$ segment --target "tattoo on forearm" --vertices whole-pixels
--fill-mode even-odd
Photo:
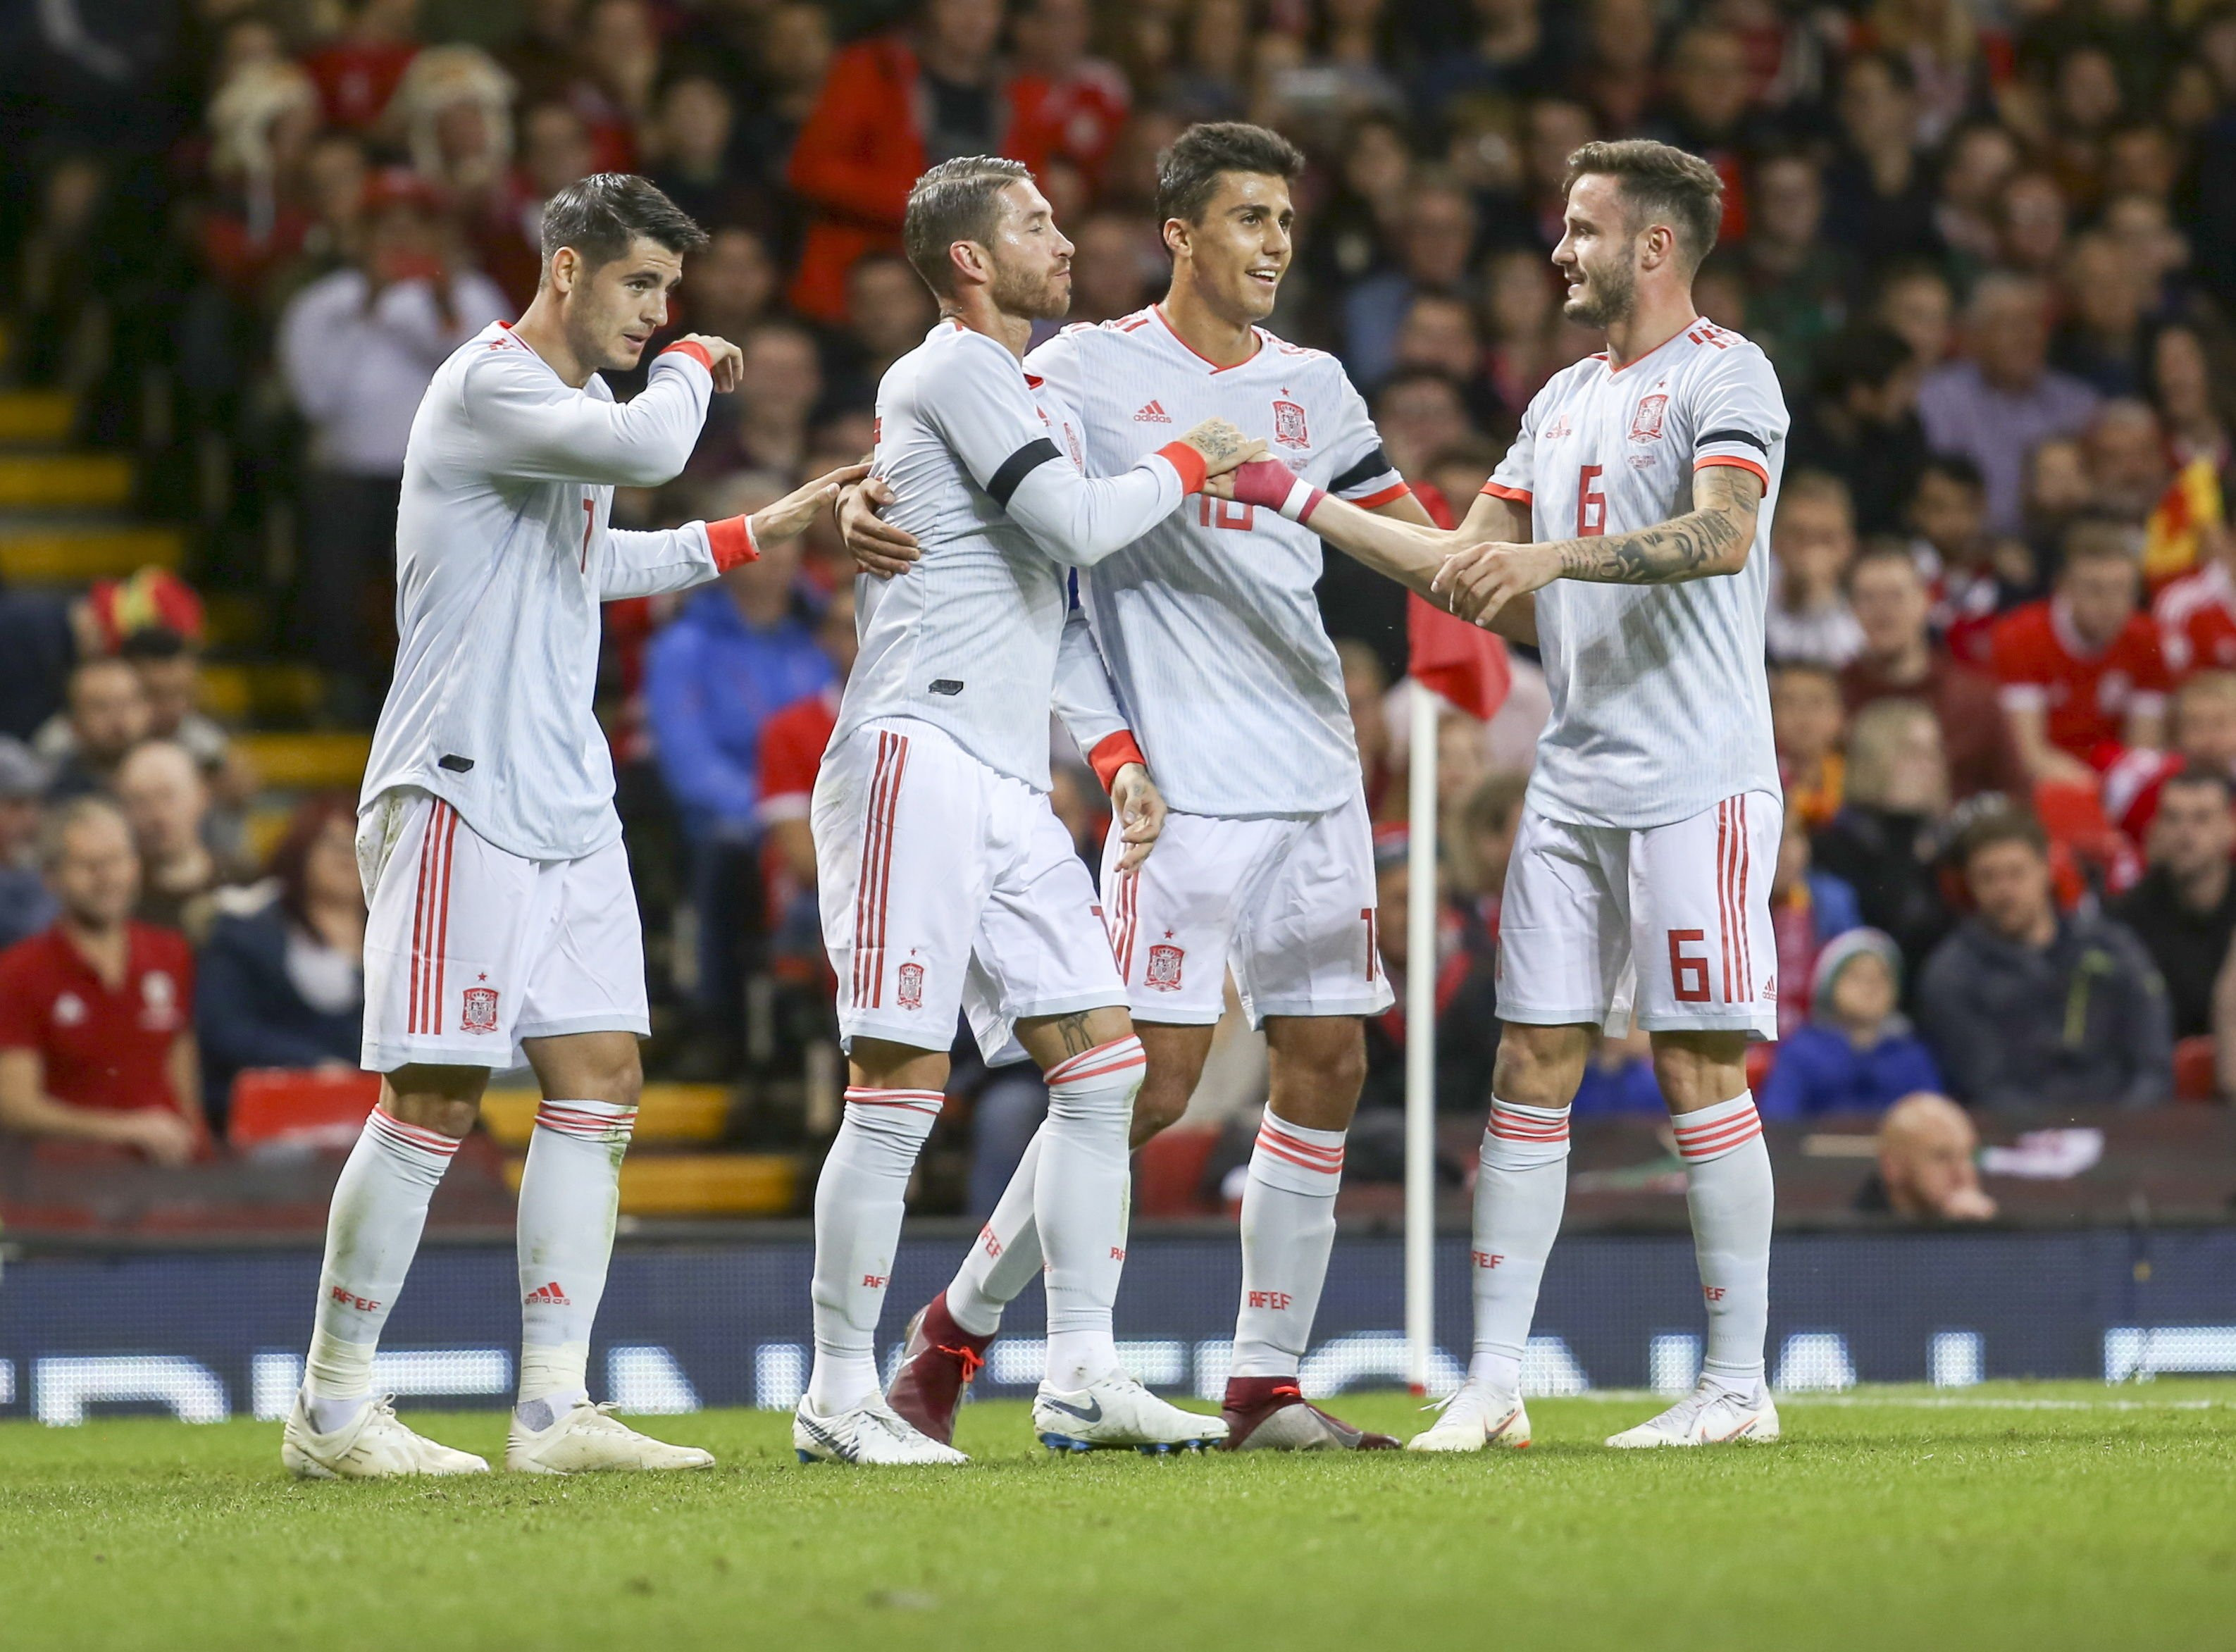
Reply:
[[[1695,484],[1695,509],[1689,513],[1648,529],[1624,534],[1566,540],[1558,547],[1562,577],[1597,582],[1648,583],[1677,582],[1703,576],[1753,537],[1755,509],[1761,497],[1760,483],[1752,473],[1720,465],[1701,474]]]

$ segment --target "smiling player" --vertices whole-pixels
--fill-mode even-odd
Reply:
[[[1179,1118],[1204,1069],[1230,967],[1271,1048],[1271,1096],[1248,1173],[1241,1214],[1244,1274],[1232,1373],[1223,1401],[1230,1448],[1393,1447],[1305,1402],[1298,1377],[1330,1257],[1345,1135],[1365,1075],[1363,1019],[1392,1002],[1376,949],[1376,890],[1370,824],[1340,667],[1314,598],[1323,559],[1319,538],[1269,509],[1203,497],[1080,576],[1082,602],[1109,674],[1068,675],[1066,686],[1096,709],[1071,721],[1104,780],[1144,754],[1170,809],[1156,851],[1135,873],[1121,868],[1115,839],[1105,855],[1104,907],[1149,1071],[1133,1116],[1136,1145]],[[1118,476],[1191,422],[1215,415],[1259,436],[1312,484],[1426,532],[1430,519],[1388,461],[1362,399],[1333,356],[1288,344],[1262,328],[1293,256],[1291,185],[1304,160],[1286,139],[1254,125],[1194,126],[1160,160],[1159,207],[1174,277],[1162,302],[1110,324],[1068,327],[1026,360],[1093,477]],[[919,1428],[942,1439],[1006,1305],[1042,1267],[1031,1191],[1043,1146],[1038,1136],[953,1283],[916,1318],[891,1401]],[[852,541],[871,567],[905,567],[908,538],[871,512],[882,492],[869,486],[843,510]],[[1418,585],[1441,562],[1441,548],[1412,553]]]
[[[1608,1440],[1621,1448],[1776,1439],[1779,1419],[1763,1381],[1773,1185],[1745,1065],[1749,1040],[1776,1037],[1775,941],[1767,905],[1783,809],[1763,661],[1770,523],[1785,455],[1787,416],[1772,368],[1757,346],[1697,313],[1691,279],[1716,238],[1722,185],[1707,162],[1660,142],[1586,144],[1569,158],[1564,235],[1552,258],[1568,281],[1568,317],[1605,329],[1608,348],[1557,373],[1529,404],[1520,433],[1457,534],[1435,539],[1456,550],[1435,580],[1463,616],[1540,640],[1552,700],[1504,887],[1498,984],[1503,1032],[1474,1208],[1476,1343],[1468,1380],[1413,1449],[1449,1451],[1529,1444],[1518,1375],[1542,1274],[1565,1206],[1568,1109],[1599,1029],[1638,1010],[1685,1167],[1709,1334],[1699,1385],[1667,1412]],[[1238,497],[1270,502],[1368,560],[1416,558],[1428,537],[1327,500],[1273,464],[1237,473]]]

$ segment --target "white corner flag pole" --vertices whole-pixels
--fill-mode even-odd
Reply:
[[[1437,908],[1437,732],[1442,702],[1436,694],[1416,681],[1410,707],[1409,897],[1407,911],[1404,1276],[1408,1382],[1415,1393],[1425,1396],[1434,1336],[1434,1107]]]

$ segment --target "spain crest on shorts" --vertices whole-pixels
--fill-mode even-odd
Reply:
[[[1629,439],[1637,442],[1659,440],[1663,433],[1664,413],[1669,398],[1667,394],[1658,393],[1643,398],[1637,405],[1628,431]]]
[[[1145,984],[1149,988],[1169,991],[1178,991],[1181,987],[1184,957],[1183,948],[1160,943],[1152,946],[1148,955]]]
[[[1292,401],[1278,399],[1272,404],[1273,420],[1273,439],[1277,444],[1301,449],[1310,445],[1305,411],[1300,405]]]
[[[471,1033],[492,1033],[497,1029],[498,991],[480,985],[464,989],[461,1014],[461,1030]]]
[[[924,966],[915,962],[904,962],[898,968],[898,1000],[901,1008],[911,1010],[921,1010],[925,971]]]

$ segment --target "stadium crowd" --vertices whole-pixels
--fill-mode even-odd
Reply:
[[[675,326],[738,341],[746,367],[675,485],[617,502],[617,523],[746,512],[869,447],[877,379],[932,321],[932,302],[896,250],[908,183],[931,160],[995,150],[1032,164],[1078,248],[1075,319],[1124,317],[1162,290],[1154,157],[1189,121],[1242,117],[1280,128],[1313,157],[1276,332],[1338,352],[1370,399],[1388,451],[1435,514],[1463,513],[1537,388],[1599,341],[1563,318],[1551,266],[1565,156],[1590,137],[1656,135],[1709,157],[1726,184],[1721,241],[1696,284],[1703,313],[1770,352],[1794,421],[1773,533],[1772,704],[1789,807],[1774,888],[1784,1034],[1759,1088],[1766,1118],[1874,1110],[1939,1091],[1979,1112],[2236,1092],[2236,547],[2225,506],[2236,411],[2236,6],[2171,0],[177,0],[118,10],[61,0],[8,66],[7,378],[81,392],[89,438],[140,450],[194,537],[194,584],[265,619],[247,644],[314,659],[332,723],[368,724],[382,687],[394,505],[412,410],[445,352],[530,296],[541,201],[594,169],[643,170],[714,234],[690,267]],[[250,865],[252,784],[194,701],[201,609],[180,582],[152,574],[82,595],[0,592],[0,1125],[186,1151],[159,1111],[215,1119],[244,1067],[352,1063],[361,927],[345,799],[305,799],[258,867]],[[687,598],[609,609],[608,711],[675,1070],[791,1067],[828,1035],[806,801],[853,650],[849,559],[831,521]],[[1445,911],[1437,958],[1408,959],[1400,923],[1381,928],[1389,969],[1437,971],[1442,1107],[1480,1112],[1494,1052],[1499,891],[1545,692],[1523,651],[1506,709],[1489,726],[1448,711],[1439,740]],[[1399,590],[1332,556],[1322,609],[1343,650],[1391,910],[1405,899],[1404,606]],[[1606,1040],[1577,1111],[1661,1110],[1641,1040]],[[998,1188],[1037,1102],[977,1074],[985,1188]],[[1366,1109],[1398,1104],[1406,1033],[1401,1004],[1371,1027]],[[1086,852],[1107,826],[1099,787],[1070,753],[1056,803]],[[1241,1101],[1261,1082],[1245,1049],[1213,1070]],[[1970,1128],[1911,1106],[1910,1135]]]

